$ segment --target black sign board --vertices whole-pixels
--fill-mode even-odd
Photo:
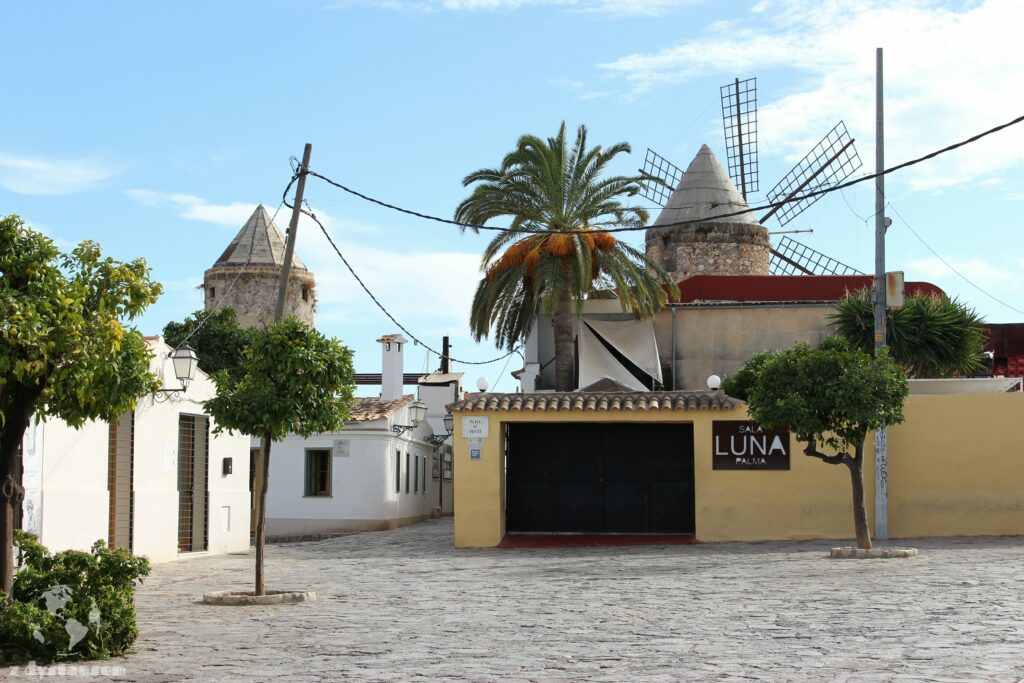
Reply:
[[[715,470],[735,469],[748,470],[790,470],[790,436],[787,429],[766,429],[752,421],[714,421],[712,428],[713,439],[712,448],[712,463]]]

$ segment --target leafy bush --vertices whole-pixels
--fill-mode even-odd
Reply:
[[[148,558],[135,556],[125,549],[109,550],[102,541],[95,542],[90,552],[64,551],[52,554],[31,534],[15,530],[15,547],[24,566],[15,576],[11,600],[0,607],[0,665],[30,660],[49,662],[59,660],[104,658],[123,652],[132,645],[138,634],[134,601],[135,586],[151,572]],[[0,602],[8,597],[0,592]]]

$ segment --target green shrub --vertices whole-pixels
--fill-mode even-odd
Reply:
[[[125,549],[109,550],[102,541],[96,541],[90,552],[64,551],[52,554],[31,534],[15,530],[15,547],[24,566],[15,576],[11,600],[0,606],[0,665],[32,660],[45,663],[60,660],[105,658],[123,652],[132,645],[138,635],[134,602],[135,586],[151,572],[148,558],[135,556]],[[0,604],[7,597],[0,592]]]

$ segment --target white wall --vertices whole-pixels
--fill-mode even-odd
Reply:
[[[40,541],[54,551],[67,549],[88,550],[95,541],[108,539],[107,455],[109,426],[102,422],[88,423],[78,430],[73,429],[61,420],[48,420],[41,425],[43,447],[42,456],[40,511]]]
[[[74,549],[87,550],[97,539],[108,540],[109,499],[107,490],[109,427],[106,422],[90,422],[77,431],[60,420],[47,420],[25,439],[27,490],[39,481],[39,527],[41,542],[52,550]],[[134,468],[133,552],[160,561],[177,558],[178,507],[177,474],[178,419],[180,414],[204,415],[202,401],[215,396],[214,383],[200,371],[185,393],[173,395],[161,404],[151,398],[141,399],[135,411]],[[208,484],[209,492],[208,553],[242,552],[249,547],[248,438],[240,434],[212,436],[213,422],[211,418]],[[164,374],[164,387],[179,386],[170,363],[162,360],[170,348],[159,342],[151,368]],[[222,458],[234,458],[234,474],[222,477]],[[230,531],[224,521],[230,514]]]
[[[269,536],[314,535],[342,531],[355,531],[391,528],[423,519],[438,505],[438,481],[431,477],[431,467],[434,447],[423,439],[431,433],[427,422],[397,438],[391,431],[390,424],[408,424],[407,407],[403,407],[391,420],[351,423],[342,432],[319,434],[307,439],[291,436],[272,445],[267,508],[267,532]],[[331,496],[305,496],[305,450],[331,449]],[[406,453],[422,458],[420,466],[426,468],[426,491],[417,491],[410,477],[409,493],[405,493]],[[348,441],[348,456],[339,455],[334,446],[336,440]],[[401,466],[399,492],[395,490],[396,450]],[[451,500],[450,483],[445,497]],[[416,469],[410,458],[410,470]]]

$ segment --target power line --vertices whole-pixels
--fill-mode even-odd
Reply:
[[[1012,120],[959,142],[914,159],[881,171],[828,187],[810,191],[804,194],[763,205],[717,215],[713,218],[728,218],[776,208],[788,204],[823,195],[874,179],[923,162],[957,149],[1024,121],[1024,116],[1020,116]],[[308,174],[318,178],[337,188],[371,203],[408,215],[465,229],[520,233],[525,234],[544,234],[551,231],[542,229],[517,229],[465,223],[403,208],[366,195],[312,170],[307,170]],[[628,232],[652,229],[663,229],[704,222],[706,219],[690,219],[652,226],[623,227],[592,230],[592,233],[609,233]]]
[[[440,357],[442,354],[425,343],[399,322],[384,306],[371,291],[355,271],[342,253],[325,227],[311,210],[302,209],[302,213],[307,215],[318,225],[330,244],[345,266],[363,290],[387,317],[417,344],[423,347],[428,351]],[[519,346],[504,355],[484,361],[470,361],[454,358],[449,355],[449,361],[467,365],[487,365],[505,359],[518,352]],[[310,175],[314,173],[309,170]]]
[[[1018,313],[1024,315],[1024,310],[1019,309],[1005,302],[983,289],[968,278],[953,266],[925,241],[910,225],[891,202],[888,205],[917,239],[937,258],[948,268],[959,277],[986,296],[1000,304]]]

